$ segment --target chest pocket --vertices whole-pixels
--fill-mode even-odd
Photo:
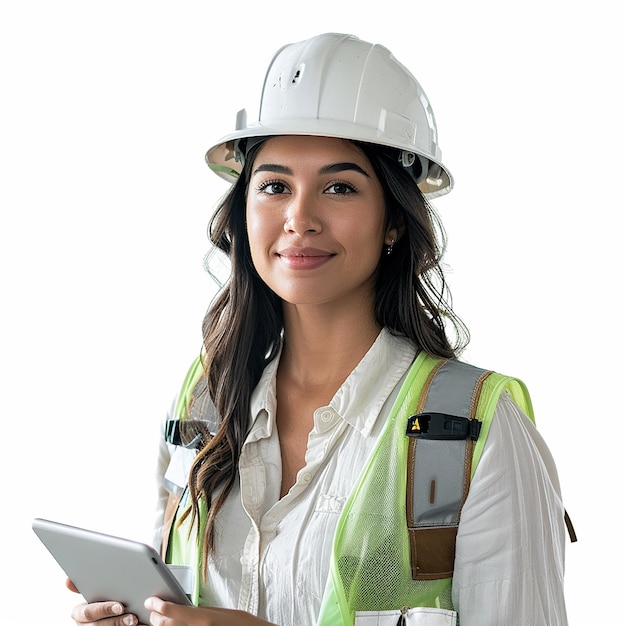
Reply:
[[[456,626],[457,622],[457,613],[454,611],[431,608],[418,607],[404,610],[372,611],[364,611],[356,613],[355,622],[355,626]]]

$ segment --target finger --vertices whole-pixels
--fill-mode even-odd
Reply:
[[[77,624],[92,624],[101,620],[107,620],[102,622],[102,626],[134,626],[138,623],[137,616],[130,614],[124,614],[124,607],[120,602],[107,602],[85,603],[76,606],[72,611],[71,617]]]
[[[150,597],[145,602],[145,607],[151,611],[150,625],[155,626],[211,626],[215,624],[222,626],[275,626],[266,621],[240,610],[203,606],[199,607],[182,605],[165,601],[157,597]]]
[[[65,582],[66,587],[70,590],[75,593],[80,593],[72,581],[71,581],[68,577]]]
[[[197,607],[184,606],[179,604],[165,601],[157,597],[150,597],[145,601],[144,606],[151,611],[151,618],[150,623],[154,625],[167,624],[171,624],[170,620],[175,623],[188,624],[197,612]]]
[[[153,612],[156,612],[167,616],[167,602],[157,597],[150,597],[145,600],[144,604],[145,608]]]

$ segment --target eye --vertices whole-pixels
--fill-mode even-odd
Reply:
[[[257,191],[269,195],[278,195],[286,193],[288,190],[287,186],[283,182],[276,180],[270,180],[261,182],[256,188]]]
[[[353,185],[346,182],[338,181],[330,184],[323,192],[326,193],[336,195],[345,195],[358,192],[357,190]]]

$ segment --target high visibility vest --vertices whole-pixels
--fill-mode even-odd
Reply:
[[[340,516],[335,533],[329,572],[317,626],[353,626],[357,612],[383,612],[388,622],[376,621],[371,623],[398,623],[402,614],[431,609],[448,611],[449,621],[437,623],[456,623],[451,593],[455,542],[460,512],[469,488],[469,481],[479,461],[499,397],[506,390],[529,418],[534,420],[531,402],[525,385],[517,379],[478,369],[466,364],[420,355],[407,376],[387,423]],[[459,410],[448,406],[458,404],[454,391],[460,388],[463,392],[458,399],[470,401],[466,416],[480,424],[476,438],[417,440],[417,446],[407,434],[407,418],[424,410],[455,416]],[[448,469],[460,460],[463,483],[459,498],[448,512],[441,513],[446,503],[441,503],[436,494],[426,494],[426,502],[415,504],[410,501],[419,495],[414,492],[411,482],[432,483],[434,492],[439,488],[437,483],[445,482]],[[416,509],[423,512],[424,524],[414,518]],[[429,407],[429,393],[436,395]],[[453,451],[448,444],[461,448]]]
[[[328,577],[317,626],[354,626],[357,612],[385,612],[395,617],[394,625],[406,611],[420,611],[422,606],[453,613],[451,593],[455,542],[460,512],[469,488],[469,483],[481,455],[499,397],[506,390],[525,414],[534,421],[532,405],[525,385],[518,379],[479,369],[455,360],[439,359],[420,353],[408,373],[384,427],[339,517],[334,538]],[[190,528],[190,515],[183,524],[165,524],[163,553],[168,563],[196,567],[194,602],[198,603],[201,575],[197,528]],[[176,417],[184,419],[184,406],[201,371],[196,363],[191,369],[181,393],[183,400]],[[183,493],[183,500],[169,506],[171,517],[188,506]],[[202,533],[207,514],[204,506],[200,521]],[[438,424],[427,431],[429,423]]]

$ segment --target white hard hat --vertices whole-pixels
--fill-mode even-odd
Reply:
[[[421,191],[430,199],[450,192],[453,185],[452,176],[442,163],[434,115],[427,96],[414,76],[383,46],[366,42],[350,35],[326,33],[301,42],[286,45],[277,51],[268,69],[263,86],[258,120],[248,123],[245,109],[237,114],[236,130],[223,138],[206,152],[206,161],[210,168],[224,179],[234,182],[242,170],[242,157],[237,148],[240,139],[281,135],[307,135],[335,137],[378,144],[398,149],[401,162],[412,170]]]

